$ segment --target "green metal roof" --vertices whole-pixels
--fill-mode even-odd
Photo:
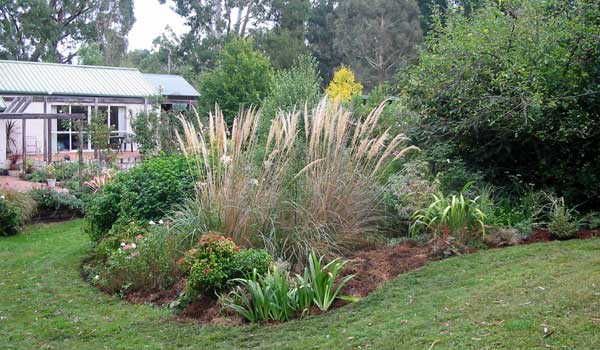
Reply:
[[[7,107],[7,106],[4,101],[2,97],[0,95],[0,112],[3,112]]]
[[[162,95],[167,96],[178,96],[199,97],[200,95],[197,90],[182,77],[177,75],[157,74],[143,74],[144,78],[152,84]]]
[[[0,93],[9,94],[56,95],[107,97],[145,97],[159,95],[158,91],[149,83],[137,69],[93,66],[85,66],[17,61],[0,61]]]

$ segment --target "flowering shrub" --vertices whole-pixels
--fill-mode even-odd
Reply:
[[[147,227],[139,222],[133,221],[126,224],[121,224],[115,225],[107,236],[94,248],[94,257],[98,260],[106,260],[106,258],[112,254],[112,252],[119,248],[123,242],[132,242],[137,239],[141,239],[149,234],[149,231]]]
[[[189,250],[179,262],[183,269],[189,272],[188,283],[188,290],[193,293],[210,294],[225,289],[232,279],[243,277],[251,273],[253,269],[257,269],[261,273],[266,272],[269,268],[272,259],[265,251],[250,249],[242,250],[230,239],[214,233],[207,233],[200,240],[198,247]]]
[[[123,294],[139,291],[155,291],[166,290],[181,278],[180,270],[176,263],[177,257],[180,255],[175,237],[157,228],[157,231],[149,232],[145,235],[141,234],[118,242],[116,249],[110,250],[106,259],[98,263],[89,273],[89,278],[108,292],[119,292]],[[133,225],[129,232],[133,234]]]

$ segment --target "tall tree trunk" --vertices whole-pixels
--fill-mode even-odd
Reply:
[[[251,16],[253,7],[256,1],[257,0],[250,0],[248,4],[246,15],[241,29],[239,35],[240,37],[244,37],[246,32],[247,25]]]

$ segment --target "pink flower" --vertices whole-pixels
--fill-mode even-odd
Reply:
[[[140,254],[137,252],[133,252],[131,255],[131,257],[136,257]]]
[[[128,251],[133,249],[132,245],[130,244],[126,244],[123,248],[123,250]]]

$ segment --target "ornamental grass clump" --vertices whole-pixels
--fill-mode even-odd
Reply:
[[[473,198],[466,198],[464,193],[471,184],[467,184],[459,194],[447,196],[440,192],[436,194],[432,194],[432,203],[427,207],[416,212],[413,216],[413,223],[411,226],[411,233],[416,233],[423,229],[428,230],[436,234],[446,232],[463,239],[469,238],[468,235],[473,232],[479,232],[485,236],[485,224],[486,216],[479,207],[479,197]]]
[[[315,110],[282,114],[273,120],[265,142],[258,142],[257,133],[261,113],[252,109],[242,112],[229,130],[220,109],[210,114],[205,125],[198,114],[195,121],[181,120],[183,131],[178,137],[182,149],[198,178],[194,209],[201,219],[194,222],[206,231],[216,230],[231,238],[238,244],[246,246],[264,245],[277,258],[303,263],[312,249],[321,254],[336,253],[341,254],[372,243],[378,236],[378,228],[383,218],[380,179],[382,172],[390,163],[416,147],[405,147],[408,138],[401,134],[393,135],[388,131],[376,132],[378,121],[385,104],[378,107],[362,120],[355,119],[352,114],[339,105],[324,98]]]

